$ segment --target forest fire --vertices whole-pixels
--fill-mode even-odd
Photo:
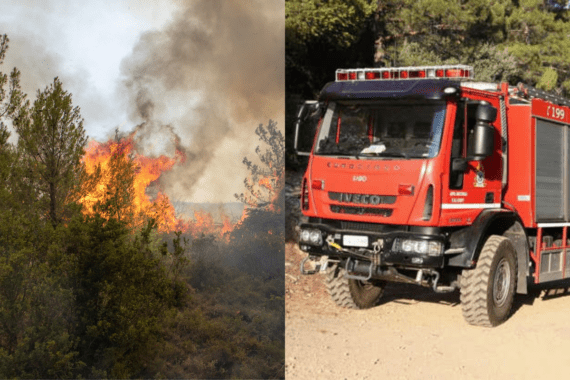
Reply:
[[[159,231],[164,232],[176,230],[184,230],[188,228],[185,222],[176,218],[175,211],[168,198],[164,193],[159,192],[154,200],[147,196],[146,190],[150,184],[157,180],[164,171],[168,171],[176,163],[185,159],[179,152],[175,158],[163,156],[152,158],[146,157],[135,152],[134,147],[134,133],[127,138],[119,140],[110,140],[105,143],[91,141],[83,158],[87,172],[91,177],[84,186],[83,196],[80,201],[84,207],[85,213],[92,214],[97,211],[106,216],[115,216],[136,226],[140,225],[149,217],[155,218]],[[132,187],[129,186],[129,179],[132,175]]]
[[[84,213],[91,214],[98,212],[107,217],[114,216],[136,227],[141,226],[149,218],[155,218],[159,232],[167,232],[180,231],[189,233],[194,236],[211,235],[228,238],[229,234],[235,226],[245,218],[245,212],[237,223],[232,223],[229,217],[221,213],[222,223],[215,223],[213,216],[207,212],[199,211],[194,211],[194,220],[187,220],[177,217],[175,209],[166,194],[159,190],[154,199],[147,193],[149,186],[155,186],[162,173],[169,171],[174,165],[184,163],[186,158],[182,151],[177,150],[174,159],[163,155],[155,158],[142,155],[135,150],[135,131],[126,138],[115,140],[111,139],[104,143],[91,141],[83,158],[87,172],[90,177],[84,184],[80,202],[84,207]],[[132,175],[132,187],[128,187],[128,175]]]
[[[252,207],[259,207],[261,205],[270,211],[278,213],[281,211],[278,203],[279,189],[283,186],[284,178],[284,173],[279,174],[275,170],[270,174],[263,175],[258,179],[251,176],[246,179],[246,186],[251,192],[252,196],[246,197],[244,199],[247,204]],[[259,203],[260,198],[269,200],[266,202]]]
[[[188,224],[188,228],[187,231],[191,233],[194,237],[205,235],[217,235],[223,238],[227,241],[229,240],[229,235],[236,225],[242,222],[246,216],[245,208],[241,218],[237,223],[232,223],[229,217],[224,214],[221,215],[222,223],[216,223],[213,217],[210,213],[202,211],[194,211],[194,220]]]

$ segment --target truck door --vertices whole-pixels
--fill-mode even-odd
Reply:
[[[488,208],[500,208],[501,202],[501,168],[500,137],[495,135],[495,153],[481,161],[472,160],[474,129],[476,121],[476,112],[479,102],[460,102],[457,110],[452,143],[450,164],[449,187],[447,194],[443,193],[442,210],[446,213],[443,220],[444,223],[455,224],[471,223],[482,210]],[[453,159],[460,159],[459,161],[467,164],[463,169],[459,170],[458,160]]]

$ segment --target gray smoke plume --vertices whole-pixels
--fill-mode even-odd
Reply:
[[[143,149],[143,154],[172,153],[172,138],[178,139],[187,157],[186,161],[161,177],[161,184],[172,199],[193,200],[205,199],[231,201],[231,194],[241,192],[243,180],[248,174],[242,162],[244,156],[255,158],[254,147],[260,144],[253,131],[261,123],[266,125],[269,119],[275,120],[283,128],[284,88],[284,2],[260,0],[244,2],[221,0],[190,0],[183,3],[173,21],[162,30],[142,34],[130,57],[123,60],[121,70],[123,76],[122,90],[132,121],[142,123],[136,134],[138,147],[150,146],[154,149]]]
[[[42,91],[53,82],[54,77],[59,77],[65,90],[71,92],[74,106],[79,105],[87,127],[104,125],[110,128],[124,121],[124,117],[116,117],[121,112],[115,105],[119,102],[109,101],[109,97],[103,94],[89,71],[76,62],[82,59],[76,60],[82,53],[75,50],[69,50],[69,26],[74,24],[70,22],[63,22],[61,14],[68,16],[71,21],[83,17],[82,13],[86,7],[85,4],[78,5],[70,0],[48,0],[40,2],[29,0],[3,0],[0,21],[0,34],[7,34],[10,40],[9,47],[4,64],[0,66],[0,71],[7,73],[15,67],[21,71],[21,86],[30,101],[34,102],[38,90]],[[104,11],[104,7],[96,8],[91,3],[90,14],[94,18],[93,10],[99,10],[99,15]],[[85,46],[89,45],[91,41],[85,41]],[[15,132],[11,137],[16,138]],[[90,132],[96,131],[93,127]]]

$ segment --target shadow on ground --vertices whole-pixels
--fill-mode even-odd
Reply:
[[[459,292],[458,290],[446,293],[436,293],[430,288],[423,287],[418,285],[398,283],[387,283],[384,294],[381,300],[379,306],[391,302],[407,305],[412,305],[419,302],[427,302],[444,304],[452,306],[456,306],[460,304],[459,299]]]
[[[387,283],[384,294],[378,306],[392,302],[404,305],[413,305],[419,302],[427,302],[448,305],[452,307],[460,306],[460,294],[459,290],[446,293],[435,293],[432,289],[411,284]],[[570,279],[543,284],[528,284],[528,294],[516,294],[513,305],[512,313],[515,313],[524,306],[532,306],[537,299],[541,299],[544,301],[570,296]]]

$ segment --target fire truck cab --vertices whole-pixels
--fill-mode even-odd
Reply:
[[[306,220],[300,225],[299,247],[308,254],[301,266],[301,273],[325,272],[325,282],[332,298],[342,307],[367,308],[378,304],[387,281],[417,284],[429,287],[436,292],[460,291],[463,316],[471,325],[496,326],[509,318],[515,293],[527,293],[527,281],[538,283],[566,278],[570,275],[570,238],[567,233],[570,220],[570,101],[523,85],[514,87],[504,83],[473,82],[473,68],[465,65],[337,70],[335,81],[324,86],[317,101],[309,101],[299,110],[295,138],[295,149],[303,155],[303,144],[310,159],[302,181],[301,208]],[[316,270],[307,270],[308,261],[313,261]]]

